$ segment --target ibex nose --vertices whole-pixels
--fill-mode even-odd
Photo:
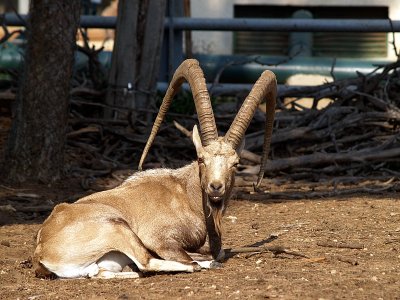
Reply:
[[[213,192],[222,192],[223,190],[223,183],[218,181],[210,183],[210,187]]]

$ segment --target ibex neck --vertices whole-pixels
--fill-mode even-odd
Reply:
[[[182,179],[181,182],[186,182],[186,190],[189,200],[196,210],[198,209],[202,210],[202,192],[200,180],[198,163],[195,161],[179,169],[178,169],[176,174]]]

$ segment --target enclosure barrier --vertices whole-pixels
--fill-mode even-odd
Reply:
[[[346,20],[326,19],[262,19],[248,18],[220,19],[173,17],[167,17],[164,24],[167,38],[169,33],[173,42],[168,43],[170,53],[162,59],[169,62],[161,65],[161,82],[157,86],[163,90],[168,80],[170,69],[174,69],[184,58],[182,47],[182,31],[189,30],[216,31],[266,31],[301,32],[400,32],[400,21],[387,19],[350,19]],[[373,65],[388,63],[388,60],[362,62],[354,63],[354,60],[347,60],[319,59],[320,65],[312,64],[314,68],[310,71],[320,74],[326,74],[330,69],[333,63],[340,65],[348,64],[350,67],[343,67],[337,78],[347,77],[347,73],[355,74],[356,69],[364,72],[369,72],[373,70]],[[82,15],[80,21],[80,25],[85,28],[115,28],[117,17],[88,16]],[[206,74],[215,74],[221,66],[227,60],[227,56],[203,55],[194,56],[199,59],[203,66]],[[286,65],[283,71],[280,67],[271,67],[277,75],[278,79],[291,73],[300,72],[305,65],[303,57],[301,60],[293,60],[291,64]],[[26,26],[27,15],[4,14],[1,21],[8,26]],[[221,94],[228,91],[247,90],[251,88],[250,84],[221,84],[215,87]],[[261,64],[254,63],[243,67],[249,75],[249,81],[258,76],[264,68],[269,67]],[[238,67],[235,67],[228,78],[234,78],[238,73]],[[4,55],[3,59],[12,58],[15,62],[17,59],[11,55]],[[111,54],[106,54],[103,59],[108,63],[110,59],[106,57]],[[3,61],[0,55],[0,66],[8,63]],[[269,60],[276,61],[273,57]]]
[[[245,18],[223,19],[195,18],[175,17],[171,21],[167,17],[164,25],[167,30],[172,25],[174,30],[235,31],[243,30],[244,31],[275,31],[298,32],[344,32],[348,31],[357,32],[400,32],[400,20],[396,20],[368,19],[369,20],[357,19],[340,20],[330,19],[267,19]],[[116,24],[116,17],[88,16],[81,16],[80,25],[89,28],[115,28]],[[26,26],[27,15],[18,16],[14,14],[7,13],[3,15],[3,21],[6,25],[13,26]]]

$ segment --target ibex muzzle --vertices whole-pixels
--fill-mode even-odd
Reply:
[[[223,206],[225,198],[229,198],[234,182],[236,168],[239,162],[239,153],[233,148],[231,144],[227,143],[221,138],[211,142],[210,144],[205,147],[202,146],[200,138],[194,138],[199,135],[195,126],[193,135],[193,139],[197,153],[200,176],[201,187],[206,194],[211,205],[216,206]]]
[[[208,255],[217,260],[223,258],[222,244],[221,221],[233,187],[236,167],[238,163],[244,134],[261,100],[267,99],[267,118],[262,161],[258,182],[262,179],[270,143],[274,113],[276,90],[276,82],[274,74],[265,70],[246,99],[227,133],[224,137],[218,137],[215,121],[203,73],[197,61],[190,59],[182,63],[175,73],[164,98],[139,164],[140,169],[174,96],[183,82],[188,81],[191,87],[199,120],[201,135],[195,126],[193,130],[193,140],[197,153],[197,161],[179,169],[157,169],[136,173],[116,188],[87,196],[72,204],[61,204],[56,206],[50,216],[46,219],[38,233],[34,261],[36,274],[41,277],[53,275],[64,278],[94,277],[105,278],[130,278],[137,277],[143,272],[190,272],[212,267],[213,261],[195,261],[187,252],[196,252],[203,255]],[[135,271],[123,272],[124,267],[133,265]]]

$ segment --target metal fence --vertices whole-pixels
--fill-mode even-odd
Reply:
[[[199,18],[171,17],[165,20],[165,46],[163,56],[160,76],[161,80],[158,84],[158,89],[163,90],[166,88],[168,79],[171,73],[180,63],[184,57],[183,50],[183,31],[189,30],[192,31],[198,30],[205,31],[266,31],[301,32],[400,32],[400,21],[387,19],[350,19],[346,20],[326,19],[255,19],[251,18],[241,19],[221,19]],[[115,28],[116,24],[116,17],[89,16],[83,15],[80,20],[81,26],[85,28]],[[4,14],[2,18],[3,24],[14,26],[26,26],[27,15]],[[214,90],[219,93],[223,93],[228,91],[235,92],[239,90],[250,90],[251,84],[220,84],[214,87]],[[286,86],[279,86],[280,90],[286,89]],[[354,73],[358,69],[353,69]],[[187,88],[186,84],[183,88]]]
[[[166,17],[165,24],[165,28],[168,29],[172,26],[174,30],[181,31],[185,30],[220,31],[275,31],[298,32],[344,32],[348,31],[359,32],[400,32],[400,20],[366,19],[350,19],[346,20],[326,19],[256,19],[252,18],[242,19],[221,19],[195,18],[175,17],[170,19]],[[88,16],[81,16],[81,26],[91,28],[115,28],[116,24],[116,17]],[[3,19],[6,25],[15,26],[26,26],[27,15],[4,14]]]

